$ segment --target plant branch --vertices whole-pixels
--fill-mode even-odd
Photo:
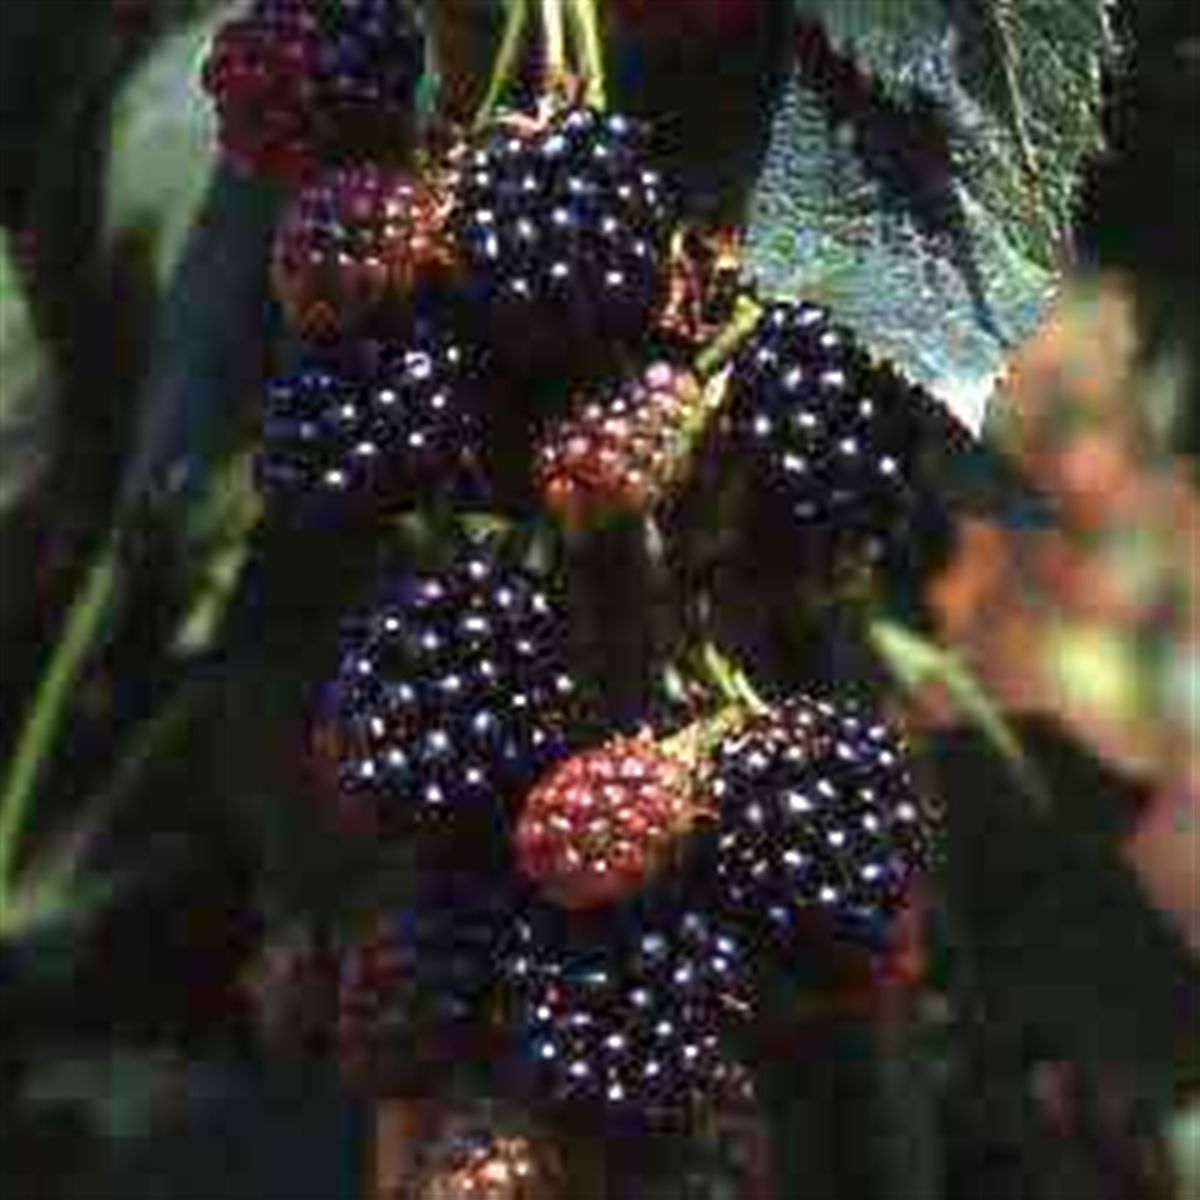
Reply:
[[[10,898],[13,889],[17,851],[36,788],[76,695],[76,685],[104,633],[114,604],[118,582],[117,541],[109,536],[92,562],[67,614],[61,636],[37,688],[0,791],[0,908]]]
[[[604,109],[607,103],[605,66],[597,5],[597,0],[569,0],[569,10],[574,38],[584,69],[586,85],[585,96],[588,103],[597,109]]]

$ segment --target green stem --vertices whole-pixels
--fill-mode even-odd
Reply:
[[[586,76],[586,100],[591,106],[602,110],[607,106],[606,76],[597,0],[570,0],[569,13],[578,50],[583,62]]]
[[[87,574],[68,611],[61,636],[36,691],[0,791],[0,908],[11,894],[18,846],[36,788],[74,698],[77,684],[106,627],[115,600],[118,577],[116,538],[109,537],[88,569]]]
[[[743,671],[732,662],[711,642],[706,642],[701,653],[703,667],[724,698],[731,704],[760,713],[767,711],[769,706],[757,693]]]
[[[487,90],[474,119],[474,127],[478,129],[490,120],[514,73],[528,20],[529,0],[508,0],[505,24]]]
[[[710,377],[734,355],[742,343],[756,326],[762,314],[762,307],[746,296],[739,300],[735,311],[729,322],[696,359],[695,368],[698,375],[703,379]]]
[[[567,58],[564,19],[564,6],[568,0],[539,0],[539,5],[544,46],[546,91],[560,95],[565,89],[567,82]]]

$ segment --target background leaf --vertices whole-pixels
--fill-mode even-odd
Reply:
[[[154,262],[159,279],[167,278],[178,259],[188,231],[200,207],[215,164],[215,127],[210,105],[198,83],[199,69],[213,33],[233,6],[223,0],[164,38],[125,83],[114,101],[113,128],[107,189],[106,218],[110,238],[134,229],[149,230],[153,236]]]
[[[832,305],[881,352],[897,360],[978,433],[1006,353],[1033,331],[1054,291],[1082,159],[1099,144],[1100,68],[1112,51],[1102,0],[989,0],[953,8],[928,0],[892,4],[796,0],[796,13],[821,25],[800,25],[796,67],[777,106],[762,174],[751,201],[747,260],[763,291],[776,296],[810,295]]]
[[[6,238],[0,237],[0,517],[22,497],[38,477],[46,462],[52,428],[52,411],[48,394],[47,363]]]

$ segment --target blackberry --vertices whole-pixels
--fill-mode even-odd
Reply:
[[[931,862],[936,815],[915,789],[899,739],[883,722],[850,706],[836,706],[823,700],[800,697],[753,718],[716,744],[710,788],[718,807],[716,873],[724,904],[764,932],[789,942],[806,926],[810,912],[831,919],[835,931],[869,935],[903,904],[914,877]]]
[[[374,918],[340,956],[337,1028],[338,1054],[343,1077],[355,1087],[371,1093],[425,1086],[435,1074],[486,1054],[494,1025],[492,998],[496,978],[495,961],[502,948],[513,917],[514,894],[505,887],[463,867],[422,871],[409,880],[406,898]]]
[[[536,777],[569,751],[581,709],[565,661],[565,621],[557,606],[532,577],[474,551],[462,550],[444,571],[404,573],[389,583],[370,609],[346,627],[339,670],[325,691],[315,743],[327,777],[335,779],[339,809],[347,826],[383,832],[451,826],[460,833],[478,830],[506,841],[505,817]]]
[[[558,763],[533,789],[523,807],[516,833],[517,858],[525,874],[556,902],[568,908],[584,908],[622,898],[647,880],[691,821],[694,809],[693,765],[647,733],[634,737],[619,737]]]
[[[643,513],[658,505],[678,486],[687,471],[691,448],[706,416],[702,387],[691,372],[659,361],[625,384],[608,403],[593,403],[554,428],[539,450],[536,472],[540,492],[546,505],[570,526],[588,526],[619,513]]]
[[[218,32],[202,70],[202,84],[212,97],[217,117],[217,137],[223,155],[235,167],[249,174],[262,174],[292,185],[310,174],[318,163],[318,106],[316,72],[321,37],[317,19],[302,0],[257,0],[244,16],[226,23]]]
[[[423,1167],[414,1190],[414,1200],[564,1200],[566,1171],[563,1160],[544,1136],[510,1119],[498,1120],[491,1111],[469,1115],[460,1119],[451,1118],[450,1127],[423,1153]]]
[[[750,491],[751,519],[757,530],[779,542],[778,534],[800,547],[827,550],[848,548],[874,555],[901,529],[913,510],[929,396],[902,379],[889,365],[875,365],[849,331],[833,323],[825,309],[806,303],[771,305],[735,359],[720,427],[722,445],[743,461]]]
[[[336,336],[377,314],[384,305],[397,306],[412,299],[420,288],[436,281],[446,256],[442,231],[444,208],[437,183],[374,164],[334,169],[318,176],[297,195],[286,210],[276,234],[272,264],[272,279],[290,325],[304,337],[319,338]]]
[[[526,1080],[539,1096],[552,1102],[593,1105],[615,1117],[671,1122],[722,1084],[732,1068],[723,1045],[723,1033],[746,1012],[747,991],[742,953],[736,938],[699,912],[685,910],[649,915],[628,914],[588,930],[557,923],[554,913],[534,911],[517,923],[516,945],[509,967],[512,995],[512,1017],[518,1063]]]
[[[322,116],[328,141],[338,143],[340,151],[379,155],[396,151],[398,139],[410,121],[415,92],[424,68],[424,38],[416,19],[413,0],[341,0],[322,6],[322,38],[318,60],[318,77]]]
[[[266,391],[262,443],[256,462],[256,481],[268,503],[303,520],[371,513],[419,503],[433,496],[463,500],[476,498],[485,490],[479,464],[483,439],[481,384],[469,350],[445,335],[417,326],[402,340],[365,339],[329,347],[308,347],[297,365],[269,382]]]
[[[214,100],[221,150],[237,168],[294,184],[310,176],[320,164],[393,153],[403,138],[424,59],[424,45],[407,0],[254,0],[244,15],[225,24],[217,33],[202,72],[202,83]]]
[[[459,182],[453,226],[465,295],[483,319],[484,333],[511,366],[530,372],[591,362],[615,346],[639,340],[647,331],[664,298],[670,217],[661,177],[646,165],[641,130],[625,117],[576,106],[558,113],[541,125],[500,123],[457,155]]]

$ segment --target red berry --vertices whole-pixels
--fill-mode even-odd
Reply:
[[[642,513],[658,505],[681,482],[689,463],[691,449],[706,415],[702,388],[690,371],[659,361],[625,385],[609,403],[591,403],[554,429],[540,449],[536,468],[539,490],[546,505],[570,526],[589,526],[620,513]]]
[[[386,168],[365,165],[331,170],[319,176],[294,198],[280,225],[274,246],[273,275],[275,287],[291,325],[305,337],[331,337],[357,324],[385,304],[407,301],[420,284],[435,278],[446,260],[443,232],[445,210],[437,184]]]
[[[320,50],[320,36],[316,19],[298,2],[278,1],[257,6],[248,16],[227,23],[217,34],[203,68],[202,83],[213,98],[218,120],[218,138],[223,155],[236,167],[248,173],[265,175],[292,184],[308,176],[316,166],[317,143],[315,73]]]
[[[583,908],[611,902],[637,889],[661,864],[695,815],[693,766],[684,755],[646,734],[618,738],[562,762],[536,785],[526,802],[515,834],[519,867],[551,898],[566,908]]]

